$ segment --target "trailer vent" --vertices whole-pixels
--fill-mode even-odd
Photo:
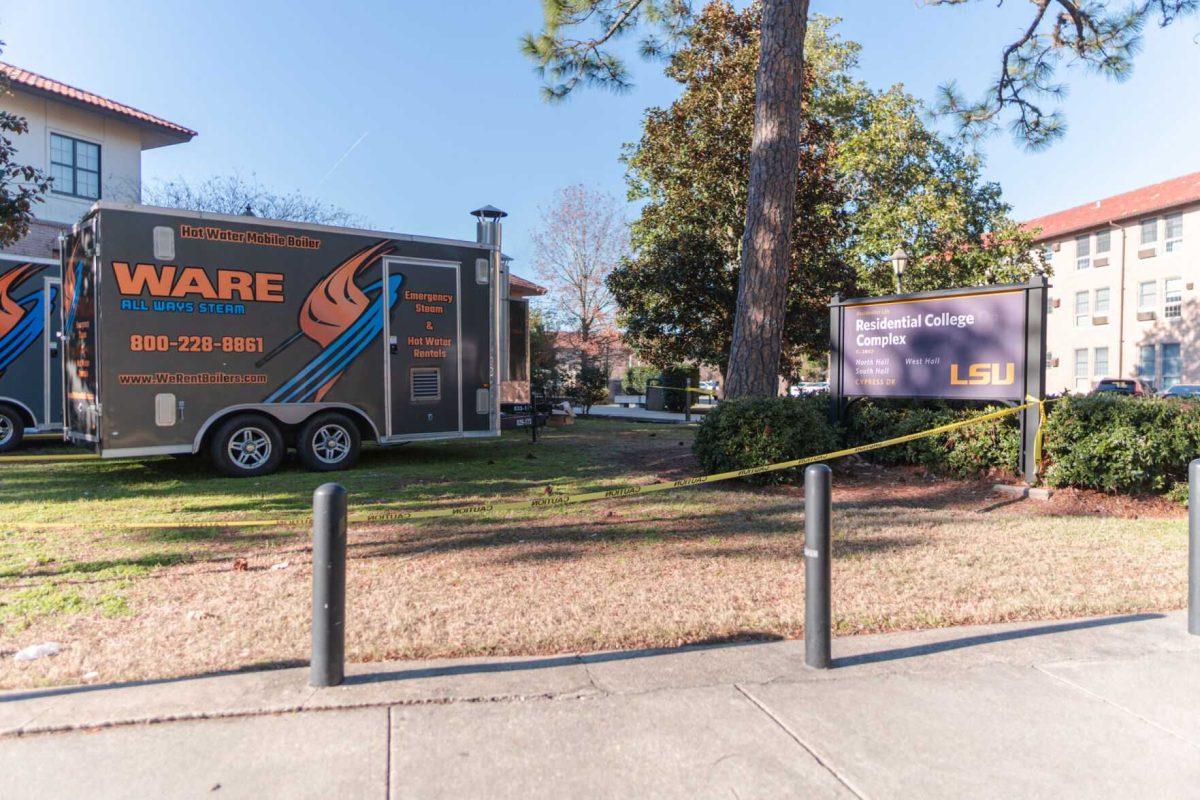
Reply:
[[[476,284],[484,285],[489,283],[490,267],[490,259],[480,258],[475,261]]]
[[[177,421],[177,405],[176,396],[171,393],[160,393],[155,396],[155,424],[159,427],[167,427],[174,426]]]
[[[156,226],[153,230],[153,247],[155,259],[161,261],[171,261],[175,259],[175,247],[174,232],[173,228],[162,226]]]
[[[411,401],[416,402],[435,402],[441,399],[441,368],[431,367],[433,368],[413,368],[410,373],[411,381]]]

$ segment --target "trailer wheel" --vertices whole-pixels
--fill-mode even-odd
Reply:
[[[266,417],[255,415],[240,415],[227,420],[217,430],[210,441],[209,454],[212,462],[221,473],[234,477],[253,477],[273,473],[282,462],[284,455],[283,437],[275,423]]]
[[[0,404],[0,453],[11,451],[19,447],[22,441],[24,433],[24,421],[19,413],[12,406],[5,404]]]
[[[298,434],[296,443],[298,458],[307,469],[320,472],[340,470],[350,468],[358,461],[361,445],[361,437],[356,424],[346,415],[334,411],[315,415],[303,425]]]

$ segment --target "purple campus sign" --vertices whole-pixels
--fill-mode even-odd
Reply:
[[[1024,400],[1026,390],[1026,290],[1018,288],[1012,290],[844,304],[840,338],[841,396]]]

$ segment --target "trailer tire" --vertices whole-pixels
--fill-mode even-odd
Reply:
[[[285,452],[283,437],[276,423],[264,416],[247,414],[233,417],[221,424],[212,437],[209,446],[209,457],[219,472],[232,477],[252,477],[270,474],[277,470],[283,460]]]
[[[361,448],[361,435],[355,422],[346,415],[338,412],[319,413],[311,418],[301,427],[296,440],[297,455],[302,464],[311,471],[324,472],[348,469],[357,462]]]
[[[20,446],[23,439],[25,423],[21,415],[13,406],[6,404],[0,404],[0,453],[8,452],[16,449]]]

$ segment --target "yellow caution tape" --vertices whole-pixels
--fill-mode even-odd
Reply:
[[[1042,461],[1045,415],[1045,401],[1036,399],[1031,395],[1026,395],[1026,407],[1032,404],[1036,404],[1038,411],[1038,425],[1034,440],[1034,452],[1033,456],[1035,465],[1040,465]]]
[[[673,390],[690,392],[717,397],[717,392],[710,390],[686,387],[662,386],[648,387],[649,388],[658,388],[664,390]]]
[[[629,485],[617,488],[576,494],[552,494],[527,500],[502,503],[482,503],[457,507],[409,511],[405,510],[351,513],[348,518],[350,522],[376,524],[468,516],[527,510],[542,510],[603,500],[670,491],[798,467],[889,447],[952,431],[972,425],[1002,418],[1038,406],[1040,421],[1044,413],[1044,403],[1029,396],[1028,403],[878,442],[768,465],[644,485]],[[311,515],[291,518],[261,519],[237,519],[169,522],[165,521],[114,523],[105,526],[126,529],[161,529],[239,527],[281,527],[307,525]],[[6,523],[17,528],[53,528],[74,527],[76,523],[62,522]],[[1034,457],[1040,464],[1040,439],[1042,430],[1039,425]]]

